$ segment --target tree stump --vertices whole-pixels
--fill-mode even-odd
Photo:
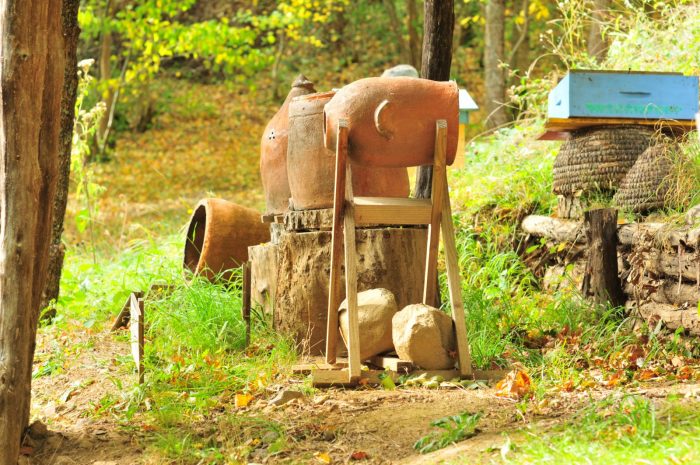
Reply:
[[[279,236],[278,243],[255,246],[249,249],[252,271],[252,301],[272,313],[275,331],[291,336],[297,342],[300,352],[316,355],[322,354],[325,348],[330,265],[331,232],[326,229],[324,221],[318,221],[326,215],[320,211],[306,215],[308,221],[298,212],[290,212],[294,217],[285,222],[287,229]],[[356,238],[358,262],[358,292],[374,288],[385,288],[394,293],[399,309],[422,300],[423,281],[427,238],[427,229],[414,227],[373,227],[366,229],[358,229]]]

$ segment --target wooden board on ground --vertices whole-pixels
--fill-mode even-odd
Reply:
[[[398,381],[399,377],[406,374],[388,370],[362,370],[359,382],[350,382],[347,369],[319,369],[311,371],[312,383],[314,387],[351,387],[359,385],[377,385],[381,384],[381,377],[385,376],[390,376],[393,381]],[[491,382],[499,381],[504,378],[507,373],[505,370],[473,370],[471,376],[464,376],[460,374],[460,370],[415,370],[409,373],[412,376],[419,376],[424,375],[427,377],[440,376],[448,381],[452,379],[464,379],[487,380]]]
[[[130,313],[131,299],[134,294],[138,298],[142,298],[144,294],[142,291],[136,291],[132,292],[126,300],[115,320],[110,330],[112,332],[122,328],[126,328],[129,323],[130,319]]]
[[[412,371],[416,368],[413,363],[409,361],[399,359],[398,357],[382,356],[374,356],[370,361],[372,365],[396,372],[400,373],[404,373]]]

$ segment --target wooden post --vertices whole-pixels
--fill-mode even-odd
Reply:
[[[59,155],[62,149],[61,116],[67,61],[66,47],[75,47],[73,40],[77,0],[5,0],[0,3],[0,35],[2,59],[0,63],[0,194],[0,333],[0,464],[17,464],[22,433],[28,424],[30,412],[31,377],[37,325],[42,297],[47,275],[57,180],[59,176]]]
[[[130,306],[130,329],[131,337],[130,341],[132,357],[134,359],[138,375],[139,384],[143,384],[144,380],[144,366],[143,362],[144,356],[144,311],[145,307],[143,298],[139,297],[137,293],[132,293],[129,300]]]
[[[424,78],[439,81],[449,81],[452,55],[452,44],[455,15],[454,14],[454,0],[425,0],[424,11],[424,34],[422,55],[421,76]],[[432,177],[432,166],[422,166],[418,168],[415,187],[415,194],[417,198],[429,198],[431,193]]]
[[[582,293],[588,297],[592,297],[594,301],[600,304],[609,303],[614,306],[620,306],[624,304],[625,300],[618,274],[617,249],[617,222],[618,212],[614,209],[598,209],[585,212],[584,219],[588,245],[588,258],[582,286]]]

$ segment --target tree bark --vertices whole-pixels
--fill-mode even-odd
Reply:
[[[613,306],[620,306],[624,304],[625,300],[618,273],[617,248],[617,220],[618,212],[614,209],[599,209],[585,212],[584,217],[588,242],[588,256],[582,289],[582,295],[592,297],[594,301],[600,304],[609,303]]]
[[[486,110],[488,114],[487,127],[496,128],[505,125],[508,121],[508,116],[504,105],[506,93],[505,73],[501,65],[505,60],[504,50],[505,0],[488,0],[486,7],[486,23],[484,57],[484,65],[486,96]]]
[[[63,94],[61,105],[61,120],[58,176],[55,199],[50,248],[50,256],[46,284],[42,297],[41,310],[47,307],[52,300],[58,299],[60,291],[60,281],[65,253],[65,249],[62,238],[69,188],[72,138],[73,134],[76,96],[78,83],[77,66],[77,45],[80,31],[77,20],[79,1],[65,2],[63,20],[65,64]],[[55,314],[55,307],[41,315],[46,318],[52,318]]]
[[[423,78],[439,81],[449,81],[452,56],[452,45],[455,16],[454,15],[454,0],[425,0],[424,15],[424,31],[421,72]],[[429,198],[432,184],[432,166],[423,166],[418,168],[414,195],[418,198]]]
[[[64,27],[76,22],[68,16],[77,13],[78,0],[5,0],[0,5],[0,35],[3,55],[0,67],[0,228],[0,418],[0,464],[17,464],[22,433],[29,421],[31,373],[39,312],[47,273],[53,214],[61,148],[61,115],[66,64],[66,48],[70,40],[64,33]]]
[[[603,38],[603,28],[610,6],[611,0],[593,0],[591,15],[591,23],[588,36],[587,49],[589,55],[599,61],[604,57],[607,51],[608,45],[607,41]]]

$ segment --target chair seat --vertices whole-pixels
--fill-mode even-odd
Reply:
[[[431,220],[432,203],[430,199],[397,198],[389,197],[353,197],[355,223],[359,225],[377,224],[388,225],[411,225],[430,224]]]

